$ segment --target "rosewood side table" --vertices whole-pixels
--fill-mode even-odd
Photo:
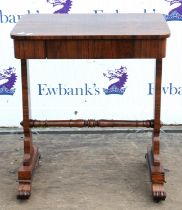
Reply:
[[[31,186],[33,174],[40,157],[38,149],[33,143],[31,129],[33,127],[52,127],[56,126],[65,127],[85,127],[83,126],[93,127],[97,126],[102,127],[153,127],[152,146],[148,147],[146,155],[151,181],[151,187],[152,195],[155,201],[160,201],[166,199],[166,194],[164,188],[165,177],[164,170],[161,163],[160,156],[160,130],[161,124],[160,120],[161,100],[162,59],[165,57],[166,49],[166,39],[170,36],[170,32],[165,20],[161,14],[68,14],[32,14],[23,16],[11,33],[11,37],[14,41],[14,47],[15,57],[21,60],[22,94],[23,112],[23,119],[22,124],[24,131],[24,155],[22,164],[19,169],[18,174],[18,198],[23,199],[29,198],[31,191]],[[156,76],[155,77],[155,94],[154,119],[141,121],[131,120],[61,120],[35,120],[31,119],[29,101],[30,103],[28,69],[28,59],[124,59],[122,58],[139,59],[155,59]]]

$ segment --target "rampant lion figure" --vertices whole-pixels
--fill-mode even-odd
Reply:
[[[59,9],[58,9],[53,13],[56,14],[61,14],[68,13],[70,10],[72,5],[72,1],[70,0],[48,0],[46,1],[54,6],[52,7],[59,7]]]
[[[12,88],[13,88],[14,85],[17,79],[17,77],[15,73],[15,68],[13,67],[9,67],[8,69],[4,69],[1,71],[0,72],[0,88],[5,88],[9,90]]]
[[[182,0],[165,0],[166,2],[170,2],[170,6],[177,3],[180,4],[179,6],[171,10],[168,14],[169,15],[173,15],[182,16]]]

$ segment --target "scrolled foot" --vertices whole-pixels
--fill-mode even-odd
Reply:
[[[166,192],[165,192],[163,184],[152,184],[152,193],[153,199],[155,202],[159,202],[166,199]]]
[[[24,200],[29,198],[31,194],[31,183],[19,183],[18,191],[17,198],[18,199]]]

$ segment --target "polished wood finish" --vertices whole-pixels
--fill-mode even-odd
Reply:
[[[130,14],[73,14],[69,15],[65,14],[58,15],[50,14],[38,14],[26,15],[18,22],[16,26],[11,33],[11,37],[14,39],[33,40],[58,40],[65,39],[69,40],[78,39],[82,40],[91,39],[96,39],[101,40],[106,39],[117,39],[121,40],[126,39],[164,39],[169,37],[169,30],[166,26],[165,20],[161,14],[134,14],[128,13]]]
[[[152,195],[155,201],[165,200],[166,195],[164,188],[165,176],[160,157],[160,130],[161,124],[160,120],[161,98],[162,61],[166,54],[166,40],[170,34],[169,29],[162,14],[73,14],[69,15],[65,14],[58,15],[46,14],[35,14],[33,15],[25,15],[16,25],[11,33],[11,37],[14,41],[14,47],[15,57],[21,60],[22,93],[23,109],[23,120],[22,124],[24,129],[24,157],[22,165],[19,170],[18,175],[19,186],[18,191],[18,198],[24,199],[29,197],[31,192],[31,185],[33,173],[40,157],[37,146],[33,146],[31,128],[34,127],[90,127],[148,127],[153,128],[152,146],[148,146],[146,157],[149,168],[149,172],[151,179],[151,183]],[[156,60],[155,95],[154,116],[153,120],[136,121],[118,120],[49,120],[32,120],[30,112],[30,104],[28,68],[27,59],[120,59],[122,58],[145,58],[150,59],[152,58]]]
[[[90,59],[88,58],[97,59],[108,59],[113,58],[111,59],[124,58],[156,58],[154,57],[160,58],[165,57],[165,51],[166,41],[165,39],[157,40],[156,39],[152,40],[147,40],[149,39],[143,40],[139,39],[139,40],[132,39],[128,40],[127,39],[119,40],[108,39],[100,40],[96,39],[96,40],[89,39],[85,40],[81,40],[79,39],[77,40],[48,40],[42,41],[38,40],[32,41],[34,40],[23,40],[25,41],[17,40],[14,41],[15,47],[15,54],[16,58],[23,59],[42,59],[46,58],[51,59],[60,59],[58,58],[67,59]],[[65,49],[63,50],[53,50],[55,49]]]
[[[31,120],[30,118],[29,122],[29,126],[32,127],[80,127],[78,128],[85,127],[140,127],[153,128],[154,126],[154,121],[152,120],[140,121],[136,121],[118,120],[93,120],[95,119],[85,120],[81,119],[75,120],[37,120]],[[19,123],[23,126],[24,126],[24,122]]]
[[[12,31],[11,36],[14,40],[15,48],[15,57],[21,59],[61,58],[68,59],[86,59],[91,58],[95,59],[118,58],[161,58],[165,57],[166,39],[169,35],[169,31],[162,16],[159,14],[117,14],[103,15],[97,14],[57,15],[37,15],[27,15],[20,20],[15,29]]]

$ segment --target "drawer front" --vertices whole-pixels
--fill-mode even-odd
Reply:
[[[146,39],[144,40],[140,39],[136,40],[134,39],[118,40],[111,39],[113,40],[104,40],[106,39],[100,40],[101,39],[89,40],[86,39],[82,40],[81,39],[75,40],[65,40],[59,39],[61,40],[14,40],[15,53],[15,57],[21,59],[46,59],[44,58],[53,59],[60,59],[58,58],[67,59],[109,59],[132,58],[161,58],[165,57],[166,49],[166,39],[152,39],[154,40]]]
[[[158,39],[150,40],[149,39],[143,40],[128,39],[124,40],[50,40],[46,41],[47,54],[46,57],[51,59],[55,58],[74,59],[105,59],[134,58],[161,58],[165,57],[166,40],[156,40]]]
[[[21,59],[42,59],[46,58],[45,45],[45,41],[41,40],[14,40],[14,45],[15,57]]]

